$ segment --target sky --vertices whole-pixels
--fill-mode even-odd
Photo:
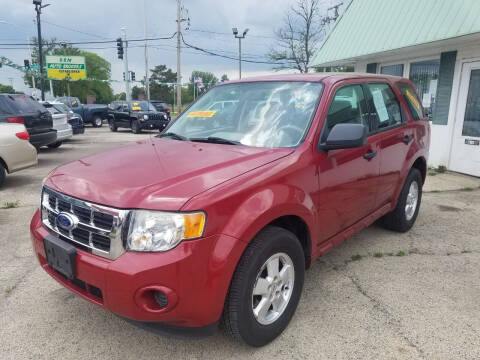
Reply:
[[[245,58],[265,61],[265,55],[275,44],[274,31],[281,27],[284,14],[294,4],[296,0],[182,0],[182,4],[188,11],[190,19],[190,28],[182,30],[185,42],[202,48],[221,52],[233,57],[238,57],[238,40],[234,39],[231,28],[236,26],[241,32],[248,27],[249,31],[242,43],[242,53]],[[42,10],[42,37],[67,42],[113,40],[121,36],[121,28],[126,27],[128,39],[144,39],[144,0],[84,0],[80,1],[62,0],[42,0],[51,5]],[[27,37],[36,36],[35,11],[31,0],[0,0],[0,54],[21,65],[29,52],[24,49],[15,49],[3,44],[26,43]],[[185,83],[193,70],[211,71],[219,78],[226,73],[230,79],[238,79],[238,61],[205,55],[195,50],[182,48],[181,72]],[[176,16],[177,4],[176,0],[145,0],[147,5],[147,38],[171,36],[176,30]],[[149,55],[149,69],[162,63],[176,72],[176,38],[169,40],[158,40],[150,42]],[[106,44],[77,45],[78,47],[96,53],[109,61],[112,67],[112,79],[121,80],[124,68],[122,61],[117,58],[115,44]],[[145,75],[144,48],[137,42],[135,47],[130,47],[128,52],[129,70],[135,71],[137,80]],[[30,92],[24,85],[22,75],[19,71],[3,66],[0,70],[0,83],[6,85],[13,84],[15,89]],[[270,64],[260,64],[242,63],[242,77],[261,75],[275,72]],[[112,82],[114,92],[124,91],[124,85],[120,82]],[[325,10],[339,0],[322,0],[322,6]]]

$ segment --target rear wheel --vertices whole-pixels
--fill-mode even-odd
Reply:
[[[0,188],[1,188],[5,180],[6,176],[6,170],[2,163],[0,161]]]
[[[412,227],[416,220],[420,208],[422,192],[422,176],[419,170],[415,168],[412,168],[409,173],[406,179],[403,187],[398,199],[397,205],[393,211],[385,215],[381,220],[382,225],[388,229],[400,232],[406,232]]]
[[[231,336],[252,346],[262,346],[273,340],[282,333],[289,323],[297,307],[303,286],[305,269],[305,260],[303,250],[297,237],[291,232],[279,227],[269,226],[260,232],[245,250],[234,274],[224,308],[223,321],[225,329]]]
[[[60,141],[58,142],[54,142],[56,143],[50,144],[47,146],[50,148],[57,148],[61,146],[62,144],[62,142]]]
[[[135,134],[139,134],[141,131],[141,127],[138,121],[137,120],[133,120],[131,123],[131,128],[133,133]]]
[[[95,116],[92,121],[95,128],[96,127],[102,127],[103,125],[103,121],[101,117],[99,116]]]

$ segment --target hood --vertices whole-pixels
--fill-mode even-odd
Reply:
[[[292,153],[294,149],[274,149],[192,142],[158,138],[151,138],[68,163],[57,168],[50,174],[45,185],[70,196],[92,202],[122,209],[136,208],[166,210],[178,210],[191,198],[219,184]]]
[[[107,105],[101,104],[86,104],[82,106],[92,109],[96,109],[105,108],[106,110],[107,106]]]

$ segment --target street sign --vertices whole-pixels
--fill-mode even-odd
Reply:
[[[40,68],[40,66],[36,64],[32,64],[31,66],[30,64],[30,69],[39,70]]]
[[[47,78],[50,80],[82,80],[86,79],[86,71],[85,56],[70,56],[64,55],[56,56],[46,55]]]

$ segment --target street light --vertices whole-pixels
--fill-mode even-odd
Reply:
[[[236,28],[232,28],[233,36],[239,40],[239,77],[241,80],[241,40],[244,39],[249,30],[248,28],[244,30],[242,35],[239,35],[238,29],[235,27]]]
[[[43,50],[42,46],[41,27],[40,17],[42,9],[50,5],[51,4],[48,4],[42,5],[42,0],[33,0],[33,4],[35,5],[35,10],[37,14],[37,28],[38,34],[39,56],[40,73],[41,79],[41,97],[43,102],[45,99],[45,81],[43,73]]]

